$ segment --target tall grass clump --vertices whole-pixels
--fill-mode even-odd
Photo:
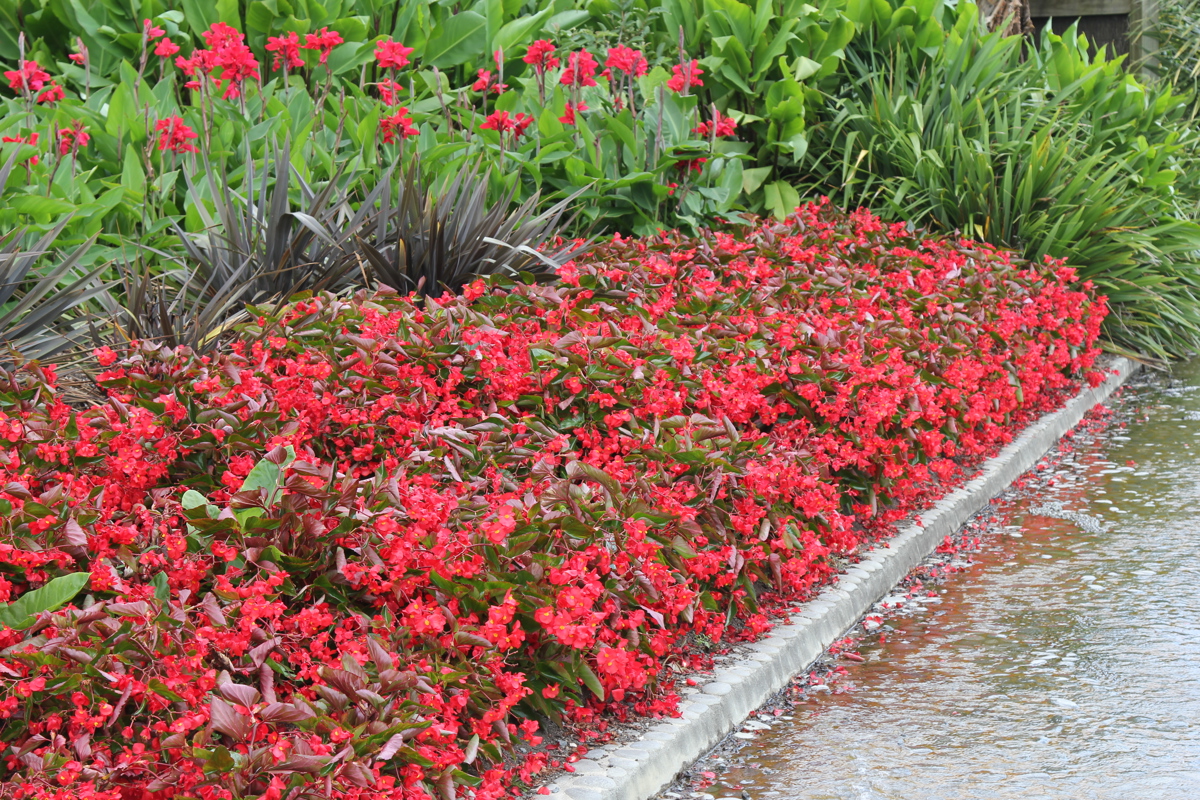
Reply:
[[[978,24],[957,24],[935,48],[890,37],[882,26],[864,33],[847,52],[843,89],[833,98],[828,118],[811,132],[809,189],[834,195],[840,203],[867,205],[888,216],[963,234],[1017,250],[1029,259],[1066,258],[1112,302],[1105,330],[1111,349],[1163,360],[1193,352],[1200,341],[1200,227],[1197,223],[1197,132],[1186,124],[1190,103],[1167,83],[1145,85],[1119,59],[1089,54],[1085,38],[1045,32],[1037,43],[980,31]],[[975,10],[967,8],[960,19],[970,21]]]
[[[1145,64],[1149,71],[1174,85],[1177,89],[1192,94],[1190,111],[1193,124],[1200,115],[1200,29],[1200,0],[1165,0],[1160,4],[1157,16],[1141,33],[1152,38],[1156,45],[1155,49],[1146,55]]]

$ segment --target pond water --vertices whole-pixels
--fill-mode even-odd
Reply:
[[[1048,471],[1053,482],[1030,497],[1009,501],[970,566],[948,578],[919,613],[887,619],[886,642],[870,636],[858,651],[864,663],[844,663],[852,691],[811,696],[745,745],[705,792],[714,797],[882,800],[1005,798],[1136,800],[1200,798],[1200,445],[1200,362],[1179,369],[1172,381],[1159,379],[1126,393],[1126,424],[1076,448]]]

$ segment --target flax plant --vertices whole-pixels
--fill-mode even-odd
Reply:
[[[933,55],[902,45],[885,49],[858,45],[847,54],[845,91],[834,99],[836,113],[814,131],[809,190],[828,193],[847,206],[866,204],[894,219],[909,220],[1015,249],[1029,259],[1066,258],[1113,306],[1105,328],[1109,349],[1162,361],[1192,352],[1200,342],[1200,227],[1196,221],[1195,132],[1171,124],[1185,116],[1187,101],[1166,87],[1147,87],[1103,54],[1092,58],[1073,36],[1045,36],[1037,48],[1026,49],[1022,39],[968,30],[963,37],[951,36]]]

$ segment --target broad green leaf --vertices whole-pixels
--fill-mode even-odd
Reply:
[[[332,50],[327,62],[331,74],[340,75],[352,70],[358,69],[363,65],[373,61],[375,44],[367,42],[348,41]]]
[[[802,133],[790,136],[784,142],[780,143],[791,150],[793,161],[798,163],[802,160],[808,149],[808,138]]]
[[[42,587],[25,594],[13,602],[0,607],[0,623],[12,629],[19,629],[30,626],[37,615],[43,612],[56,610],[74,598],[90,581],[90,572],[77,572],[55,578]]]
[[[458,65],[472,58],[478,58],[484,53],[488,45],[487,32],[487,20],[479,14],[472,11],[463,11],[450,17],[434,29],[424,52],[423,63],[441,68]]]
[[[240,31],[242,30],[242,26],[239,11],[239,0],[216,0],[215,4],[218,20]]]
[[[534,38],[534,34],[539,31],[553,11],[553,7],[547,7],[535,15],[522,17],[511,21],[503,25],[492,39],[491,50],[503,49],[507,55],[512,50]]]
[[[263,516],[266,512],[262,508],[256,507],[247,508],[234,510],[234,515],[240,527],[244,530],[250,520]]]
[[[331,28],[338,31],[346,42],[363,42],[374,32],[370,28],[370,17],[363,15],[346,17],[335,20]]]
[[[76,207],[72,204],[62,199],[22,194],[11,197],[8,201],[9,206],[15,211],[33,216],[42,219],[75,211]]]
[[[197,33],[208,29],[216,22],[220,20],[221,10],[210,0],[182,0],[183,11],[190,28]]]
[[[189,510],[195,508],[207,506],[208,504],[207,498],[202,494],[194,490],[186,490],[181,499],[181,505],[185,510]]]
[[[0,60],[14,62],[18,59],[20,51],[18,37],[21,27],[17,12],[17,4],[9,2],[0,3]]]
[[[839,51],[849,43],[854,36],[855,24],[845,17],[840,17],[832,23],[826,32],[826,38],[817,53],[813,55],[814,60],[822,62]]]
[[[557,33],[558,32],[568,30],[577,26],[591,18],[590,12],[579,10],[569,10],[556,13],[548,19],[545,26],[546,30]]]
[[[794,188],[784,181],[776,181],[764,187],[764,201],[767,207],[777,219],[783,219],[793,212],[799,204],[799,194]]]
[[[132,114],[136,115],[136,105],[133,99],[131,86],[127,84],[121,84],[114,91],[109,101],[105,129],[107,133],[119,139],[122,131],[125,127],[126,119]]]
[[[293,446],[289,445],[285,448],[286,454],[281,464],[276,464],[265,458],[261,459],[251,470],[247,475],[239,491],[266,490],[270,498],[269,502],[274,502],[276,493],[279,487],[279,480],[283,470],[287,468],[295,459],[295,451]]]
[[[144,200],[146,187],[145,173],[141,163],[140,155],[133,145],[129,144],[126,148],[124,157],[122,173],[122,185],[131,195],[130,202],[140,203]]]
[[[261,0],[252,0],[247,9],[246,20],[247,28],[252,31],[264,34],[269,34],[273,31],[272,24],[278,15],[272,12],[266,3]]]
[[[501,27],[504,23],[505,14],[502,0],[484,0],[481,4],[485,12],[486,26],[486,40],[489,44],[494,41]],[[494,52],[494,48],[489,48],[488,53]]]
[[[722,211],[727,210],[732,203],[741,192],[743,180],[743,168],[740,159],[724,160],[717,182],[717,187],[722,191],[723,195],[718,201]]]
[[[769,166],[765,167],[760,167],[743,169],[742,176],[742,191],[748,195],[754,193],[763,183],[772,171],[772,167]]]
[[[587,687],[602,701],[606,698],[604,688],[598,677],[595,673],[585,661],[580,660],[578,667],[578,672]]]
[[[797,81],[802,81],[818,72],[822,66],[820,62],[800,55],[797,60],[794,70],[794,79]]]

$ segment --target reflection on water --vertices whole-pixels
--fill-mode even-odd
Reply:
[[[720,775],[712,796],[739,795],[743,786],[751,798],[890,800],[992,798],[1143,800],[1200,798],[1200,374],[1200,363],[1181,370],[1173,383],[1140,389],[1135,402],[1140,409],[1127,426],[1069,455],[1055,468],[1054,485],[1031,500],[1015,502],[971,567],[947,580],[940,602],[915,615],[891,620],[887,642],[864,645],[865,664],[848,664],[855,691],[811,698],[738,755],[742,765]],[[1099,533],[1069,512],[1098,518],[1103,528]]]

